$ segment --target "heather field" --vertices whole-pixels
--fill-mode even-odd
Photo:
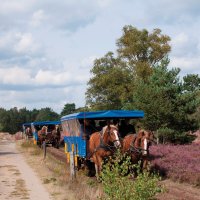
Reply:
[[[175,181],[184,182],[185,182],[198,186],[200,186],[200,145],[198,144],[192,144],[190,145],[158,145],[152,146],[150,147],[151,161],[153,169],[155,169],[164,177],[170,178],[171,179]]]

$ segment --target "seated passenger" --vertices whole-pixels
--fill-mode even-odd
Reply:
[[[84,119],[82,125],[81,123],[81,128],[83,132],[83,136],[82,134],[83,139],[89,140],[91,134],[95,132],[96,131],[95,126],[95,122],[92,121],[88,119]]]
[[[119,132],[121,137],[123,138],[127,135],[131,133],[136,133],[135,127],[131,124],[129,122],[131,121],[128,119],[124,119],[126,120],[121,120],[121,122],[119,128]]]
[[[113,125],[117,127],[118,129],[119,127],[119,119],[113,119]]]
[[[101,121],[103,120],[99,121],[99,126],[97,127],[97,131],[101,131],[103,127],[107,125],[107,122],[105,120]]]

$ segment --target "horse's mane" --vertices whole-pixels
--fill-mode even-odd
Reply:
[[[40,131],[42,132],[47,131],[48,127],[47,126],[43,126]]]
[[[102,130],[102,134],[103,136],[108,127],[108,125],[107,125],[103,127]],[[113,125],[110,125],[111,128],[116,128],[117,130],[117,127]]]

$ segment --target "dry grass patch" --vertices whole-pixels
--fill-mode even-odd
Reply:
[[[17,179],[15,183],[15,186],[14,191],[11,192],[10,197],[20,197],[22,199],[29,199],[29,195],[28,191],[25,186],[25,181],[22,179]]]
[[[25,155],[26,159],[29,164],[36,172],[45,186],[52,196],[53,200],[75,200],[73,199],[80,200],[96,200],[101,196],[102,192],[101,184],[97,183],[96,179],[87,177],[84,174],[86,173],[83,171],[77,171],[77,179],[71,182],[70,176],[70,172],[68,164],[58,160],[53,156],[48,153],[45,160],[43,158],[43,152],[40,148],[28,141],[28,143],[24,142],[20,145],[18,145],[19,150]]]

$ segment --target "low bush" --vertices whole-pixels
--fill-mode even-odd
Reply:
[[[160,143],[164,144],[165,143],[172,142],[173,138],[174,140],[175,131],[171,129],[167,128],[161,128],[157,130],[157,136],[159,139]]]
[[[32,140],[24,140],[23,142],[22,140],[21,147],[27,151],[30,151],[30,154],[36,156],[36,155],[40,155],[43,154],[43,150],[37,147],[39,146],[35,145],[34,145]]]
[[[149,174],[148,172],[140,173],[137,169],[138,173],[137,178],[133,178],[131,174],[127,173],[133,168],[130,161],[130,157],[125,157],[123,156],[118,152],[115,158],[108,161],[107,162],[104,166],[101,175],[102,186],[104,191],[105,195],[101,197],[101,199],[106,200],[147,200],[152,199],[155,195],[156,193],[161,192],[161,186],[159,186],[159,178],[158,176],[153,174]],[[138,169],[138,165],[136,168]]]
[[[177,181],[190,183],[196,185],[200,186],[200,145],[194,144],[190,144],[192,145],[161,145],[151,146],[150,149],[150,153],[152,156],[151,158],[152,168],[156,169],[159,173],[165,177],[170,178],[173,180]]]
[[[178,144],[188,144],[192,142],[195,138],[195,136],[189,135],[183,132],[178,132],[172,129],[165,127],[163,128],[161,128],[157,130],[157,135],[156,135],[158,138],[160,143],[165,144],[169,143]]]
[[[25,140],[21,143],[21,147],[26,148],[31,148],[35,146],[36,145],[34,145],[32,140]]]

